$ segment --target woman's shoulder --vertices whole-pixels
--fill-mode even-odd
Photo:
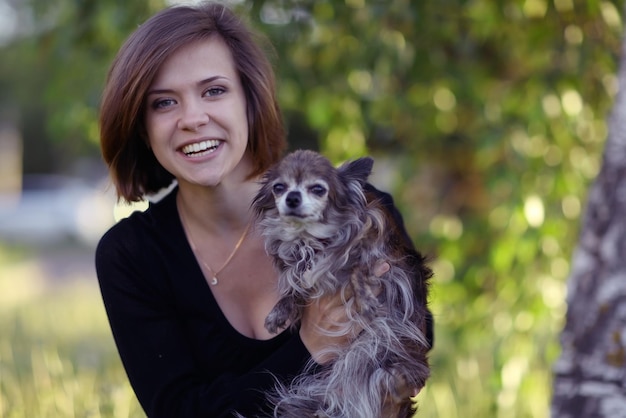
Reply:
[[[170,264],[178,260],[184,250],[184,234],[177,214],[175,202],[175,195],[168,196],[156,203],[150,203],[149,207],[143,212],[136,211],[128,217],[119,221],[114,225],[102,236],[95,250],[95,263],[98,279],[102,287],[107,289],[119,287],[126,289],[143,289],[142,292],[167,289],[166,273]]]
[[[134,250],[145,251],[145,244],[168,230],[176,227],[175,223],[178,219],[175,201],[175,192],[171,192],[159,201],[154,203],[151,202],[146,210],[133,212],[130,216],[120,220],[109,229],[101,238],[95,252],[100,253],[115,248],[123,247],[127,250]]]

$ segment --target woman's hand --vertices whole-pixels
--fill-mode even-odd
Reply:
[[[345,346],[357,335],[359,330],[351,329],[345,329],[348,322],[348,317],[343,299],[348,299],[352,296],[338,294],[325,296],[312,302],[304,309],[301,321],[300,334],[303,343],[310,353],[314,361],[321,364],[331,361],[334,357],[333,353]],[[373,273],[379,278],[391,268],[387,262],[379,262]]]
[[[337,335],[340,331],[340,323],[345,323],[347,318],[345,309],[340,295],[331,295],[316,300],[305,308],[301,319],[300,336],[304,345],[311,354],[313,360],[320,364],[323,364],[330,361],[334,358],[332,351],[347,345],[350,339],[350,335],[344,333],[344,335]]]

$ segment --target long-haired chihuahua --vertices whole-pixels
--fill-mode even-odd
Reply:
[[[266,329],[274,333],[289,326],[298,326],[303,307],[325,296],[334,295],[341,297],[345,308],[345,320],[328,334],[347,337],[348,346],[327,348],[331,361],[321,366],[312,362],[307,371],[298,377],[287,387],[278,385],[277,392],[272,398],[275,416],[288,418],[319,417],[356,418],[411,417],[417,408],[411,396],[423,387],[430,373],[427,357],[430,345],[426,335],[428,326],[427,289],[431,271],[391,212],[378,198],[381,193],[366,184],[374,163],[370,157],[361,158],[336,168],[324,156],[312,151],[300,150],[290,154],[266,173],[253,205],[258,218],[257,224],[265,238],[267,252],[273,257],[279,273],[278,284],[281,298],[265,320]],[[386,273],[379,274],[381,262],[387,262],[390,268]]]

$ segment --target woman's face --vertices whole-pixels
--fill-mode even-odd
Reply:
[[[248,140],[248,128],[245,95],[230,50],[218,36],[183,46],[164,62],[148,91],[146,103],[146,128],[150,146],[159,162],[176,177],[181,186],[186,183],[205,186],[216,186],[228,180],[242,181],[252,169],[246,149]]]

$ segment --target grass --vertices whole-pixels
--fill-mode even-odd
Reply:
[[[94,276],[56,278],[54,284],[45,278],[44,269],[36,259],[11,255],[5,251],[0,256],[0,418],[116,417],[145,417],[128,383],[112,340]]]

